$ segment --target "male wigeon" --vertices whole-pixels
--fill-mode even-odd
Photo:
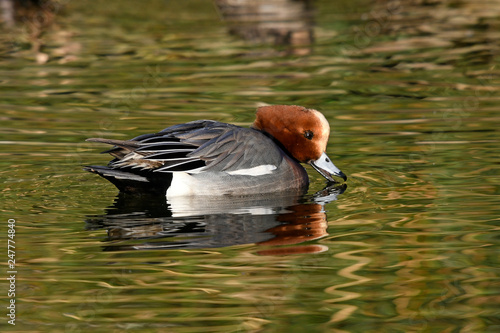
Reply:
[[[172,126],[153,134],[145,134],[126,141],[91,137],[88,141],[110,144],[116,146],[106,152],[115,157],[107,166],[86,166],[86,170],[98,174],[113,183],[119,190],[127,192],[161,192],[169,197],[199,195],[249,195],[253,194],[307,189],[309,182],[308,175],[300,163],[305,163],[310,165],[329,181],[334,181],[332,175],[347,179],[346,175],[333,164],[325,152],[330,132],[330,127],[325,117],[318,111],[299,106],[279,105],[259,107],[252,128],[243,128],[235,125],[208,120],[200,120]]]

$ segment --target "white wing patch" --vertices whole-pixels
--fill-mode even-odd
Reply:
[[[242,169],[231,171],[226,172],[231,175],[235,175],[254,176],[260,176],[272,173],[272,171],[276,170],[278,168],[274,165],[260,165],[255,167],[244,169]]]

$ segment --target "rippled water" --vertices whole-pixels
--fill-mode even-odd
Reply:
[[[45,52],[52,58],[45,64],[37,66],[22,34],[3,34],[0,38],[0,131],[3,226],[10,219],[16,219],[16,327],[7,324],[6,315],[0,322],[1,330],[27,332],[246,332],[496,332],[500,329],[499,274],[499,144],[500,72],[498,68],[500,3],[493,1],[460,1],[444,4],[437,1],[357,1],[344,2],[318,1],[315,13],[315,43],[310,47],[264,46],[230,36],[212,3],[200,1],[171,2],[153,1],[139,10],[134,2],[68,2],[52,32],[48,32]],[[205,118],[249,126],[259,103],[303,105],[323,111],[333,128],[327,152],[348,177],[347,188],[324,189],[325,180],[310,168],[311,188],[305,197],[242,198],[230,201],[168,203],[158,199],[121,197],[110,183],[82,170],[82,165],[107,163],[102,147],[83,141],[90,136],[125,139],[187,121]],[[4,246],[1,263],[6,278],[7,258]],[[6,287],[0,297],[4,307],[8,301]],[[7,244],[7,227],[1,237]]]

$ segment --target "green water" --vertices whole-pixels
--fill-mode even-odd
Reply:
[[[402,1],[318,1],[315,16],[315,43],[304,50],[253,44],[230,35],[211,2],[190,0],[181,2],[149,1],[147,6],[138,2],[70,1],[58,16],[58,24],[45,36],[47,53],[52,57],[46,64],[37,65],[22,33],[0,36],[0,160],[2,229],[1,278],[8,278],[7,219],[15,219],[16,325],[7,324],[8,284],[2,284],[0,330],[21,332],[495,332],[500,330],[499,271],[499,167],[500,3],[483,1],[457,1],[447,5],[429,1],[421,6]],[[89,137],[127,139],[187,121],[205,118],[249,126],[260,103],[302,105],[322,111],[333,128],[327,151],[335,164],[348,175],[347,188],[333,200],[318,203],[313,196],[326,185],[323,177],[308,168],[312,184],[306,198],[268,198],[267,203],[240,200],[223,207],[207,202],[184,206],[185,216],[173,217],[167,204],[122,201],[112,184],[81,169],[86,164],[106,164],[110,157],[98,154],[104,147],[83,141]]]

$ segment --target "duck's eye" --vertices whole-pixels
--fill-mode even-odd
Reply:
[[[312,131],[308,130],[307,129],[304,133],[305,138],[309,139],[307,140],[312,140],[314,136],[314,133]]]

